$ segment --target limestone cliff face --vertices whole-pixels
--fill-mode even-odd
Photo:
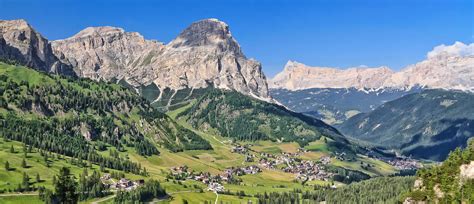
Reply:
[[[283,71],[277,74],[274,78],[270,80],[270,88],[284,88],[290,90],[295,90],[313,88],[380,88],[384,83],[394,72],[387,67],[368,68],[366,67],[356,67],[343,70],[335,68],[323,67],[312,67],[293,61],[288,61]]]
[[[154,83],[161,89],[170,88],[176,90],[187,88],[204,88],[210,86],[218,88],[235,90],[248,95],[252,95],[261,98],[269,98],[267,82],[260,63],[252,59],[246,58],[237,42],[232,36],[226,23],[214,19],[206,19],[194,23],[186,29],[175,39],[166,45],[152,40],[146,40],[140,34],[133,32],[126,32],[122,29],[111,27],[102,27],[88,28],[67,39],[54,41],[52,44],[55,54],[65,62],[72,64],[79,76],[109,81],[115,79],[123,79],[133,86],[147,85]]]
[[[139,33],[133,32],[126,32],[120,28],[105,26],[107,27],[90,27],[83,30],[71,37],[63,40],[52,41],[52,45],[55,53],[64,62],[72,65],[75,71],[79,76],[99,80],[109,81],[113,79],[121,79],[133,76],[139,76],[141,73],[151,69],[148,63],[152,56],[156,55],[161,51],[164,46],[158,42],[150,40],[146,40]],[[153,80],[145,77],[141,80]]]
[[[0,59],[13,61],[22,65],[34,68],[45,72],[69,75],[75,75],[72,69],[69,65],[60,62],[56,56],[54,55],[48,40],[43,37],[37,32],[25,21],[20,19],[21,20],[0,20]]]
[[[343,88],[372,89],[391,88],[402,89],[416,87],[462,90],[467,91],[474,91],[474,43],[467,45],[461,42],[457,42],[452,45],[441,45],[436,47],[428,53],[426,59],[413,65],[410,65],[399,71],[395,72],[386,67],[369,68],[361,67],[342,69],[322,67],[311,67],[300,63],[289,61],[282,72],[278,73],[273,79],[269,80],[269,84],[271,88],[279,88],[291,90],[296,90],[314,88]]]

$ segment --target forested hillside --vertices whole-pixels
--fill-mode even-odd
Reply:
[[[458,147],[466,147],[468,139],[474,136],[474,94],[468,92],[440,90],[426,90],[419,93],[407,95],[396,100],[385,103],[373,111],[357,115],[351,118],[340,127],[341,132],[348,136],[367,141],[386,148],[395,149],[399,149],[403,154],[417,158],[429,159],[441,161],[447,157],[448,153]]]
[[[211,149],[209,143],[194,133],[182,127],[163,114],[153,109],[146,100],[126,88],[116,85],[105,83],[99,83],[86,79],[75,79],[43,74],[28,68],[0,63],[0,122],[3,128],[0,133],[4,138],[23,142],[34,147],[95,162],[103,162],[109,167],[118,166],[125,161],[110,162],[115,158],[106,158],[96,153],[96,150],[105,150],[105,146],[112,146],[121,152],[127,147],[133,147],[140,155],[147,156],[159,153],[155,145],[160,145],[174,151],[180,151],[188,149]]]
[[[474,203],[474,141],[470,141],[468,147],[463,150],[459,148],[450,153],[448,158],[440,165],[427,169],[422,169],[417,172],[417,180],[415,184],[413,192],[409,193],[407,197],[413,204],[417,201],[422,201],[430,203]]]
[[[409,90],[399,89],[390,89],[390,88],[378,90],[350,88],[316,88],[296,90],[278,89],[270,89],[270,93],[273,98],[287,107],[291,110],[309,115],[322,120],[327,123],[333,125],[337,125],[342,123],[348,119],[359,113],[366,113],[376,108],[384,103],[401,97],[408,94],[421,91],[421,89],[416,87]]]
[[[350,152],[352,148],[347,140],[334,128],[317,119],[298,113],[292,112],[283,107],[255,99],[236,92],[214,89],[208,91],[189,108],[177,116],[186,119],[188,123],[197,128],[208,131],[217,131],[220,135],[237,140],[269,140],[283,142],[297,142],[302,147],[313,141],[318,140],[323,135],[331,138],[333,141],[329,146],[333,148],[332,151],[343,149]]]
[[[348,204],[369,203],[392,204],[399,203],[402,195],[410,191],[411,186],[413,185],[414,179],[413,177],[381,177],[379,178],[375,178],[348,185],[340,188],[334,189],[327,186],[321,186],[317,187],[312,191],[307,191],[303,192],[296,190],[291,192],[279,193],[274,193],[258,195],[259,204],[296,203],[315,203],[324,202],[334,204]]]

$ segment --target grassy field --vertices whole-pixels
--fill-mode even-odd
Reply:
[[[341,161],[333,158],[331,159],[331,163],[336,166],[343,167],[349,169],[361,171],[371,176],[387,176],[393,174],[397,172],[395,168],[392,166],[382,161],[373,159],[362,155],[357,155],[357,159],[358,160],[349,162],[347,161]],[[361,161],[365,164],[369,164],[374,166],[375,167],[370,167],[368,170],[361,167]]]
[[[257,141],[253,142],[241,142],[244,144],[248,144],[253,145],[249,148],[254,151],[259,152],[269,153],[272,154],[276,154],[284,152],[291,153],[295,153],[297,152],[299,147],[300,147],[297,143],[293,142],[289,143],[280,143],[269,141]]]
[[[31,153],[27,153],[26,159],[24,155],[22,143],[14,141],[6,141],[0,138],[0,164],[2,164],[2,169],[0,172],[0,189],[12,189],[17,187],[22,181],[23,173],[27,173],[30,178],[30,183],[34,186],[44,186],[47,188],[52,188],[52,178],[59,173],[60,168],[65,167],[71,168],[71,173],[73,173],[77,178],[84,169],[69,163],[69,158],[64,156],[60,159],[51,156],[48,160],[50,167],[47,167],[44,157],[41,156],[39,152],[35,150]],[[144,178],[144,177],[132,174],[125,174],[127,178],[135,179]],[[88,168],[88,171],[99,170],[99,166],[92,164],[92,168]],[[8,161],[10,165],[10,169],[8,172],[4,167],[6,161]],[[24,158],[28,166],[25,168],[21,167],[21,163]],[[37,172],[39,174],[41,180],[39,183],[35,181]],[[11,154],[10,150],[13,145],[15,152]]]
[[[6,196],[0,195],[0,203],[5,204],[40,204],[44,203],[40,200],[39,199],[37,195],[30,195],[12,196]]]

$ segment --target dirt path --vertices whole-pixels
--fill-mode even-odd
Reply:
[[[220,195],[216,192],[218,191],[214,191],[214,192],[216,195],[216,197],[215,204],[217,204],[219,196]]]
[[[114,194],[108,197],[103,198],[99,200],[92,202],[90,203],[93,204],[97,204],[108,200],[112,199],[116,197],[116,194]]]

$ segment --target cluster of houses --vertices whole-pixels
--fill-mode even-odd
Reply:
[[[207,190],[215,192],[224,192],[225,190],[224,186],[219,183],[215,182],[213,182],[209,184]]]
[[[252,166],[238,167],[232,167],[224,170],[224,172],[221,176],[220,174],[216,175],[212,175],[208,172],[203,172],[197,173],[191,172],[187,166],[183,166],[175,167],[171,168],[171,175],[176,179],[182,180],[187,179],[199,181],[206,184],[218,183],[225,182],[230,183],[236,181],[236,176],[240,176],[250,174],[256,174],[262,171],[257,165],[250,165]]]
[[[101,178],[102,183],[106,186],[111,189],[122,190],[131,190],[135,189],[144,184],[144,180],[142,179],[134,181],[125,178],[121,178],[119,181],[115,182],[111,176],[112,175],[105,173]]]
[[[331,162],[331,158],[326,156],[320,158],[320,160],[316,162],[314,161],[297,159],[296,157],[300,155],[304,151],[299,151],[295,153],[282,153],[281,155],[275,156],[271,154],[266,153],[262,153],[262,157],[259,162],[259,165],[264,168],[271,169],[277,169],[278,165],[284,172],[292,173],[295,174],[297,179],[302,180],[329,180],[334,174],[325,170],[326,165],[327,165]]]
[[[250,165],[252,166],[240,167],[233,167],[226,169],[224,175],[235,175],[240,176],[250,174],[256,174],[262,171],[259,167],[255,165]]]
[[[245,155],[245,162],[253,162],[256,156],[255,155],[250,153],[249,145],[237,145],[232,148],[231,152],[240,154]]]
[[[239,145],[232,147],[232,148],[231,152],[240,154],[244,154],[244,155],[248,153],[249,149],[247,145]]]
[[[287,166],[282,170],[289,173],[296,174],[296,178],[303,181],[308,180],[321,180],[328,181],[334,174],[326,171],[326,165],[330,163],[330,157],[325,156],[320,158],[318,162],[307,160],[301,160],[287,159]]]
[[[418,169],[423,167],[422,163],[419,162],[415,160],[407,158],[397,158],[386,161],[389,163],[389,164],[400,170],[413,170]]]
[[[335,154],[335,158],[341,161],[345,161],[346,159],[345,160],[346,154],[345,152],[337,152],[336,150]]]

